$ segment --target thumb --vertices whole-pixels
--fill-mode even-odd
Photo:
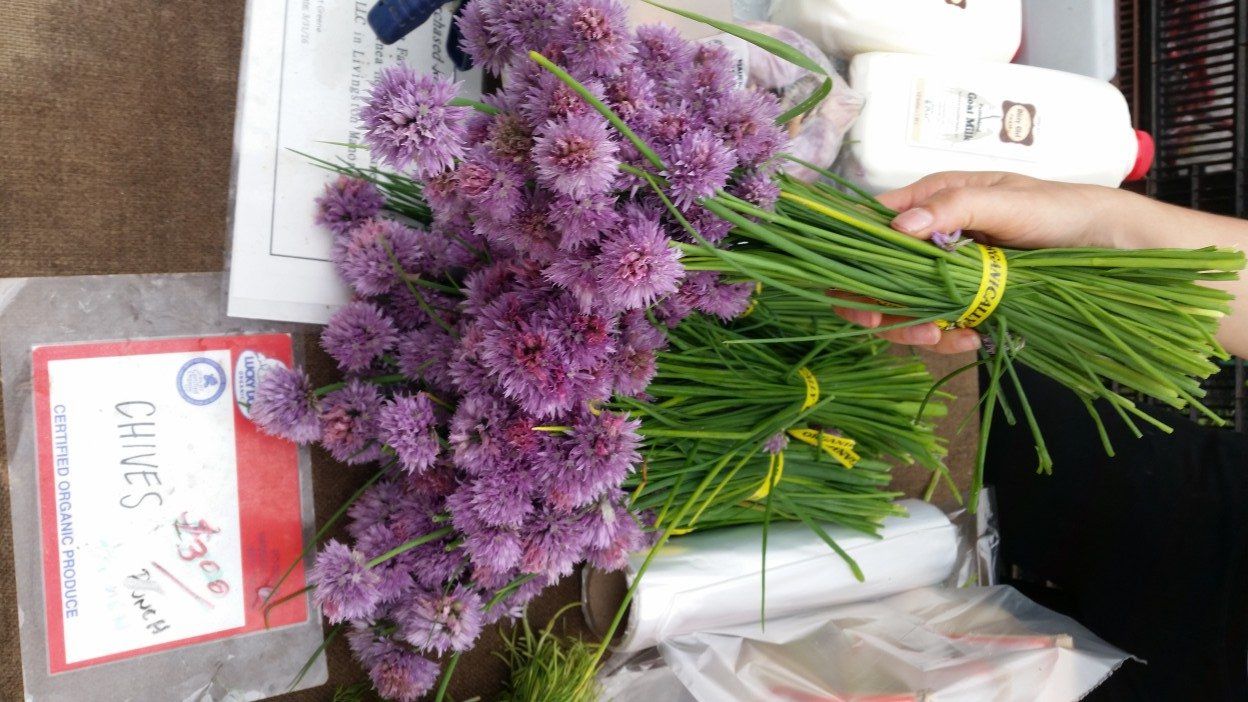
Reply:
[[[917,238],[926,239],[936,232],[951,233],[960,230],[975,230],[997,238],[1003,235],[1008,238],[1012,228],[1018,224],[1023,203],[1018,202],[1009,189],[986,187],[956,187],[938,191],[925,200],[899,214],[892,222],[893,228]]]

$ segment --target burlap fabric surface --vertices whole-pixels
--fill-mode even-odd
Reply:
[[[210,271],[223,269],[235,99],[244,1],[136,0],[85,1],[5,0],[0,11],[0,277]],[[7,471],[0,503],[0,700],[21,700],[22,688],[14,590]],[[481,694],[487,700],[498,687],[505,668],[491,654],[500,641],[492,630],[461,663],[451,692],[457,700]],[[362,479],[362,472],[337,466],[326,454],[314,453],[314,486],[317,515],[330,514]],[[365,678],[340,640],[329,648],[330,685],[278,698],[284,700],[329,700],[336,686]],[[530,613],[535,623],[544,623],[559,606],[579,596],[578,580],[570,577],[540,600]],[[965,433],[956,441],[951,463],[961,484],[968,483],[972,438]],[[899,487],[914,495],[927,477],[913,468],[898,471]],[[323,355],[309,349],[314,373],[326,379],[332,371]],[[949,388],[966,399],[975,391],[970,376]],[[575,614],[566,619],[570,631],[579,631],[582,624]],[[965,401],[951,415],[961,417],[970,407]]]

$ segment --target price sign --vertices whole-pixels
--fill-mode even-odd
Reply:
[[[290,336],[270,334],[40,346],[33,353],[42,561],[51,674],[263,629],[262,593],[302,549],[297,453],[294,445],[260,433],[246,414],[258,380],[270,366],[292,363]],[[279,627],[307,620],[307,607],[300,599],[271,611],[269,625]],[[303,573],[297,571],[287,584],[292,590],[303,586]]]

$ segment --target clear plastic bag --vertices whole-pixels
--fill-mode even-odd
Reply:
[[[822,167],[828,167],[836,160],[845,136],[863,108],[863,97],[849,87],[847,81],[837,74],[828,58],[808,39],[792,29],[762,22],[742,22],[743,26],[794,46],[822,67],[833,80],[832,92],[812,111],[790,124],[791,144],[787,153]],[[751,44],[748,48],[749,84],[758,89],[775,91],[781,96],[782,109],[786,110],[798,104],[818,88],[825,79]],[[784,165],[784,170],[798,179],[813,181],[819,177],[815,171],[790,162]]]
[[[821,702],[938,700],[942,702],[1070,702],[1081,699],[1104,680],[1128,657],[1070,619],[1041,607],[1008,586],[953,589],[922,588],[872,602],[858,603],[767,622],[764,630],[755,625],[694,633],[663,642],[657,649],[666,668],[654,659],[638,658],[605,680],[605,699],[621,702],[666,699],[706,702],[794,700]]]

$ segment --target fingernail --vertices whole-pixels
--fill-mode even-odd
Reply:
[[[941,338],[941,332],[935,325],[927,324],[906,328],[905,336],[908,344],[926,346],[933,345],[939,342]]]
[[[929,210],[922,208],[912,208],[898,215],[892,222],[893,227],[904,232],[914,234],[921,232],[933,224],[934,220],[934,216]]]
[[[966,334],[960,334],[953,339],[950,343],[950,349],[955,352],[969,352],[979,349],[982,345],[981,337],[976,333],[968,333]]]

